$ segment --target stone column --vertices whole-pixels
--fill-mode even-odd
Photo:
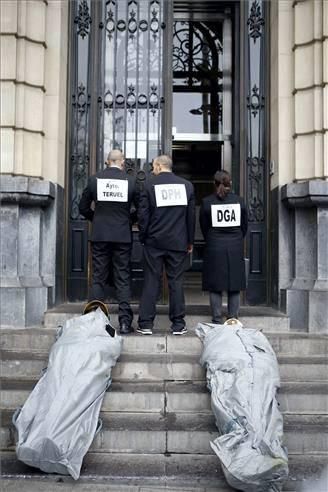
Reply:
[[[293,2],[292,6],[294,31],[292,51],[294,69],[293,86],[293,108],[291,113],[293,117],[292,136],[294,143],[294,160],[288,165],[293,179],[282,186],[280,195],[282,203],[279,232],[281,245],[285,245],[279,252],[279,257],[288,257],[288,265],[280,259],[280,305],[285,308],[291,319],[291,327],[312,332],[328,332],[328,202],[328,154],[327,150],[328,112],[328,54],[327,45],[328,23],[328,3],[324,0],[304,0]]]
[[[289,209],[291,218],[290,222],[293,228],[293,239],[292,243],[293,257],[293,262],[292,266],[293,276],[287,289],[282,289],[282,301],[291,319],[291,326],[313,332],[328,332],[328,183],[320,180],[312,180],[302,183],[296,183],[285,185],[282,189],[282,200]]]
[[[55,245],[52,241],[49,246],[47,239],[52,238],[56,232],[56,227],[54,210],[56,189],[54,185],[46,181],[20,176],[2,176],[0,189],[1,203],[0,215],[1,221],[0,247],[1,253],[1,286],[0,290],[1,326],[13,326],[20,327],[37,325],[41,322],[43,313],[47,308],[51,290],[55,284]]]
[[[1,211],[1,275],[0,284],[1,324],[22,327],[40,324],[45,310],[63,297],[64,197],[66,118],[68,4],[67,0],[7,0],[0,3],[1,33],[1,170],[0,189]]]

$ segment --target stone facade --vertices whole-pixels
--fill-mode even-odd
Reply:
[[[0,4],[1,30],[1,179],[0,187],[1,199],[1,293],[1,325],[30,326],[41,322],[45,309],[63,297],[63,271],[64,199],[65,167],[67,63],[68,49],[68,2],[53,0],[8,0]]]
[[[1,171],[3,175],[1,183],[3,242],[1,247],[2,259],[1,304],[3,315],[2,323],[27,326],[39,323],[46,307],[64,298],[64,245],[66,160],[67,130],[66,126],[68,65],[68,2],[64,0],[8,0],[0,2],[1,32]],[[328,281],[327,261],[328,149],[328,2],[324,0],[272,0],[270,6],[271,57],[270,140],[271,167],[270,188],[271,228],[270,232],[271,290],[272,304],[290,314],[292,328],[313,331],[327,331]],[[17,294],[14,317],[12,317],[12,304]]]
[[[328,60],[328,3],[324,0],[305,0],[292,2],[287,1],[271,2],[272,11],[271,24],[271,63],[272,73],[271,96],[271,155],[274,173],[271,178],[271,204],[273,229],[271,234],[277,247],[273,249],[272,260],[273,283],[272,294],[273,301],[290,315],[292,328],[315,332],[328,330],[328,288],[327,251],[328,231],[327,217],[328,211],[328,96],[327,74]]]
[[[56,277],[56,271],[60,271],[62,248],[56,246],[56,236],[61,234],[63,230],[62,210],[58,210],[58,204],[62,203],[62,191],[60,186],[37,178],[5,175],[1,177],[1,208],[0,212],[1,224],[0,246],[1,250],[1,287],[0,291],[1,321],[1,326],[31,326],[40,324],[45,310],[56,302],[59,296],[62,279]]]

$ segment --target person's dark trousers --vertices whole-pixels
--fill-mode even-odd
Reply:
[[[209,295],[210,299],[210,303],[212,315],[212,321],[215,323],[223,323],[222,314],[222,292],[210,292]],[[239,311],[240,305],[240,291],[228,291],[228,318],[238,318]]]
[[[131,247],[130,243],[94,242],[92,244],[92,255],[93,279],[91,293],[92,299],[105,300],[105,287],[108,281],[109,273],[109,269],[113,267],[113,276],[116,295],[119,306],[119,323],[125,322],[130,325],[133,318],[133,314],[130,305],[131,290],[130,285],[130,267]]]
[[[222,292],[209,292],[210,305],[211,309],[212,317],[212,322],[214,323],[221,324],[223,323],[222,312]]]
[[[142,294],[140,302],[138,323],[141,328],[152,328],[156,314],[156,303],[159,293],[163,267],[164,265],[168,281],[169,295],[169,318],[172,324],[171,329],[179,329],[185,327],[185,305],[183,283],[185,264],[186,252],[180,251],[163,250],[156,248],[144,246],[144,281]]]
[[[239,314],[240,302],[240,291],[228,291],[228,318],[238,318]]]

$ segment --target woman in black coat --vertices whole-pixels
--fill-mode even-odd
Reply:
[[[240,291],[246,288],[246,282],[243,249],[243,240],[246,234],[248,224],[246,207],[242,199],[237,195],[231,192],[231,177],[227,171],[217,171],[214,177],[216,191],[212,195],[205,197],[202,201],[200,212],[200,226],[205,239],[205,245],[202,280],[203,290],[209,291],[213,323],[222,323],[222,294],[225,290],[228,294],[228,318],[238,318],[240,302]]]

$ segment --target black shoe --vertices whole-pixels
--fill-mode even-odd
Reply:
[[[186,327],[184,326],[185,327],[180,328],[182,327],[176,328],[172,328],[172,330],[171,330],[173,335],[182,335],[186,333],[188,332],[186,331],[188,331]]]
[[[126,335],[130,333],[134,332],[134,330],[130,323],[125,322],[121,322],[120,325],[120,334],[122,335]]]
[[[214,324],[223,325],[223,319],[221,318],[217,319],[212,319],[211,323]]]

